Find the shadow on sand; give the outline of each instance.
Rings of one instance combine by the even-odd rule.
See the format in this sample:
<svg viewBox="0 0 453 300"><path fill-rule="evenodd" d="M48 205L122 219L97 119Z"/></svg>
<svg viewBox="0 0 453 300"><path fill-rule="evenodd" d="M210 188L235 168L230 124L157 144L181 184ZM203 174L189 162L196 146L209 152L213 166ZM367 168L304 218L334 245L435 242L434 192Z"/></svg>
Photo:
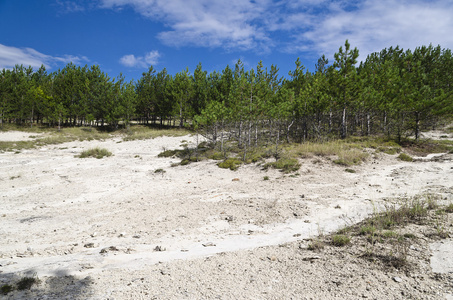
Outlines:
<svg viewBox="0 0 453 300"><path fill-rule="evenodd" d="M29 271L14 273L0 273L0 298L5 299L85 299L90 298L93 294L92 286L94 282L90 276L84 278L80 278L70 275L64 270L55 271L51 276L38 277L33 270L27 270Z"/></svg>

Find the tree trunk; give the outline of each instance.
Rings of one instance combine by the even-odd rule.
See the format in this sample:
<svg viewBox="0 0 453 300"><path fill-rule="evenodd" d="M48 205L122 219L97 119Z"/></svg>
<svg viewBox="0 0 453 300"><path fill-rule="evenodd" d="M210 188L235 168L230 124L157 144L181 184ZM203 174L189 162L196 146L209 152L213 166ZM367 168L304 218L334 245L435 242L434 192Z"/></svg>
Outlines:
<svg viewBox="0 0 453 300"><path fill-rule="evenodd" d="M415 112L415 138L417 142L419 140L420 130L420 114L419 112Z"/></svg>
<svg viewBox="0 0 453 300"><path fill-rule="evenodd" d="M342 115L341 132L341 138L344 139L346 138L347 133L346 116L346 106L344 106Z"/></svg>

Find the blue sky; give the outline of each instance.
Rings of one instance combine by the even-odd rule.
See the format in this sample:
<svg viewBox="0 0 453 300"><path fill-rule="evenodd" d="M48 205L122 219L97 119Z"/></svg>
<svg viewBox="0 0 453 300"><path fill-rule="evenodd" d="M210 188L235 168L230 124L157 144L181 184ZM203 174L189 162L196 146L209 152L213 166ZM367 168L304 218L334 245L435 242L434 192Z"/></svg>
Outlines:
<svg viewBox="0 0 453 300"><path fill-rule="evenodd" d="M278 0L163 0L0 0L0 69L11 68L16 64L31 65L36 71L42 63L51 72L63 67L71 61L78 65L98 65L111 77L115 77L121 72L129 79L139 79L151 64L159 71L165 67L172 75L188 67L192 73L199 61L208 72L223 70L227 64L233 67L238 58L244 62L246 69L254 68L261 59L265 66L278 65L282 77L295 68L294 63L298 56L306 68L313 71L318 58L324 53L333 63L333 55L347 40L360 51L360 59L364 59L367 54L397 45L405 49L413 49L418 46L431 44L453 49L453 0Z"/></svg>

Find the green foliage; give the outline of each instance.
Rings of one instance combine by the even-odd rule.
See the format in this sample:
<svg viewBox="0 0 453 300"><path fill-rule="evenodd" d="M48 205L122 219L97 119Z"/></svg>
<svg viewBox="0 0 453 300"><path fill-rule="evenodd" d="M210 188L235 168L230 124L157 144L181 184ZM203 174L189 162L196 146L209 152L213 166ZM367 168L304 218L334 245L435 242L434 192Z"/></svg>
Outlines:
<svg viewBox="0 0 453 300"><path fill-rule="evenodd" d="M300 169L300 164L297 159L293 158L292 158L283 157L274 162L268 163L266 163L263 167L263 169L274 168L274 169L278 169L285 173L289 173L294 172Z"/></svg>
<svg viewBox="0 0 453 300"><path fill-rule="evenodd" d="M229 158L220 163L216 164L221 168L229 169L234 171L237 170L242 163L242 161L238 159L234 158Z"/></svg>
<svg viewBox="0 0 453 300"><path fill-rule="evenodd" d="M11 285L7 284L3 284L0 289L0 293L4 295L6 295L14 290L14 287Z"/></svg>
<svg viewBox="0 0 453 300"><path fill-rule="evenodd" d="M34 277L24 277L20 279L16 284L18 290L29 290L34 284L38 283L38 279Z"/></svg>
<svg viewBox="0 0 453 300"><path fill-rule="evenodd" d="M453 203L451 203L445 207L445 211L448 213L453 213Z"/></svg>
<svg viewBox="0 0 453 300"><path fill-rule="evenodd" d="M346 245L350 243L351 239L349 236L340 234L337 234L332 236L332 244L335 246L341 247Z"/></svg>
<svg viewBox="0 0 453 300"><path fill-rule="evenodd" d="M348 151L343 151L339 153L338 158L339 159L334 160L334 163L345 166L348 166L360 164L368 158L369 154L363 151L356 149L351 149Z"/></svg>
<svg viewBox="0 0 453 300"><path fill-rule="evenodd" d="M325 243L323 241L316 239L310 242L308 246L308 250L315 251L319 251L325 248Z"/></svg>
<svg viewBox="0 0 453 300"><path fill-rule="evenodd" d="M104 157L108 157L112 155L112 153L106 149L97 147L96 148L92 148L87 150L85 150L77 157L81 158L85 158L92 157L99 159L103 158Z"/></svg>
<svg viewBox="0 0 453 300"><path fill-rule="evenodd" d="M361 227L360 228L359 234L362 235L371 235L376 233L377 229L375 226L368 224L365 225Z"/></svg>
<svg viewBox="0 0 453 300"><path fill-rule="evenodd" d="M408 162L412 162L413 160L413 158L407 154L405 153L400 153L397 158L400 160Z"/></svg>
<svg viewBox="0 0 453 300"><path fill-rule="evenodd" d="M286 142L324 142L324 146L311 150L301 150L301 155L340 156L338 149L328 149L329 143L339 137L346 141L353 137L361 140L347 143L365 145L388 154L395 154L401 152L401 142L411 135L419 142L422 136L421 132L451 122L453 113L453 93L452 78L453 56L450 49L429 45L405 51L396 46L371 54L357 67L358 50L346 41L334 55L333 65L329 66L325 55L321 56L314 72L308 71L298 58L295 63L295 70L290 71L288 79L283 80L276 65L265 68L261 60L255 68L247 70L242 62L238 61L232 70L228 65L222 70L209 73L198 64L192 75L188 68L171 76L164 67L159 73L151 66L137 82L127 82L122 74L111 78L96 65L83 67L70 63L60 70L48 74L44 66L37 70L18 65L11 69L0 71L0 128L7 127L12 123L25 127L46 126L57 129L82 126L115 129L124 127L126 131L124 140L146 139L154 137L154 133L134 131L137 124L162 128L175 126L195 129L226 155L230 151L240 155L243 162L258 162L263 156L259 154L250 155L258 146L272 147L272 154L278 156ZM361 162L361 158L351 160L339 158L338 163L347 165ZM445 152L453 152L453 145L444 144ZM372 141L369 136L379 136L383 143ZM432 147L416 145L420 150L427 151ZM241 151L232 151L227 147L234 145ZM391 141L398 141L398 145L391 145ZM2 145L4 149L12 145Z"/></svg>
<svg viewBox="0 0 453 300"><path fill-rule="evenodd" d="M176 155L177 155L179 150L166 150L158 154L158 157L172 157Z"/></svg>

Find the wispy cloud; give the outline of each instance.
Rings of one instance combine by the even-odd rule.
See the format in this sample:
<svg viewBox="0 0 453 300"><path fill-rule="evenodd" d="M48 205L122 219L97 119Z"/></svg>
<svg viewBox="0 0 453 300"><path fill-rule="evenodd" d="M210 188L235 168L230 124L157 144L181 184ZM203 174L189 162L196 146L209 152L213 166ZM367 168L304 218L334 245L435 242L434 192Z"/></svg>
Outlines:
<svg viewBox="0 0 453 300"><path fill-rule="evenodd" d="M38 68L43 64L46 68L50 68L60 63L67 64L71 62L75 64L79 64L84 61L89 61L87 57L83 56L64 55L62 56L52 56L41 53L31 48L19 48L7 46L0 44L0 69L6 68L8 69L13 67L17 64L26 66L30 66L34 68Z"/></svg>
<svg viewBox="0 0 453 300"><path fill-rule="evenodd" d="M155 65L158 64L158 60L161 55L160 54L156 49L155 51L151 51L149 52L144 56L140 56L136 57L134 54L125 55L119 59L121 64L127 67L147 67L151 65Z"/></svg>
<svg viewBox="0 0 453 300"><path fill-rule="evenodd" d="M166 45L178 47L190 45L201 47L220 47L226 49L261 52L266 51L281 51L294 53L307 52L332 55L348 38L352 45L358 47L362 55L391 46L399 45L405 49L428 44L440 44L444 47L453 48L453 2L449 0L331 0L231 0L227 1L215 0L99 0L102 8L115 9L119 10L127 6L131 7L138 13L155 21L162 22L168 29L157 34L158 39ZM131 63L135 57L129 57Z"/></svg>
<svg viewBox="0 0 453 300"><path fill-rule="evenodd" d="M422 0L409 1L405 0L386 0L378 1L368 0L366 1L356 1L353 6L345 6L350 2L332 1L327 5L318 7L318 12L321 8L323 13L311 14L303 18L306 22L297 27L297 22L290 22L297 14L289 15L289 24L285 22L280 24L279 31L292 27L294 39L287 44L286 50L291 52L306 51L314 51L332 56L348 38L351 44L359 49L362 58L368 54L392 46L400 46L406 49L413 49L418 46L432 44L450 48L453 47L453 37L450 33L453 29L453 2L446 0L436 0L432 1Z"/></svg>
<svg viewBox="0 0 453 300"><path fill-rule="evenodd" d="M60 13L65 13L80 12L85 11L86 7L86 3L82 3L79 1L78 3L73 1L63 0L56 0L56 4L58 5Z"/></svg>
<svg viewBox="0 0 453 300"><path fill-rule="evenodd" d="M158 34L158 38L166 45L177 46L193 45L204 47L220 47L246 50L263 47L271 42L264 29L254 22L267 11L267 7L273 2L269 0L248 1L240 0L219 1L207 0L101 0L103 8L120 8L127 5L131 6L139 13L147 17L163 22L169 29Z"/></svg>

